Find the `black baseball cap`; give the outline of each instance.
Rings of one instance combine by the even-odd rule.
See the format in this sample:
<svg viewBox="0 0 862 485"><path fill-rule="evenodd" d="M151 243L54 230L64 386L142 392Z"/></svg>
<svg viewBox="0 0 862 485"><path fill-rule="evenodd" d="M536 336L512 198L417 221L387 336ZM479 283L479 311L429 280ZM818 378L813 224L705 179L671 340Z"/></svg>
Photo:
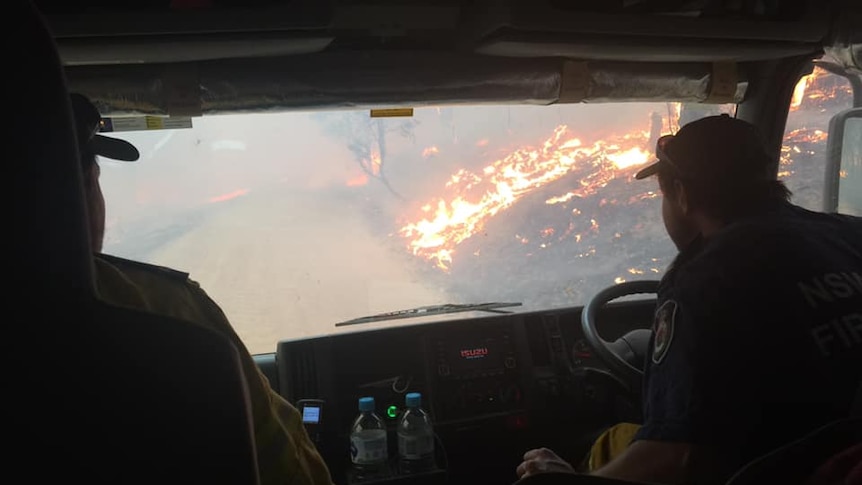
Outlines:
<svg viewBox="0 0 862 485"><path fill-rule="evenodd" d="M704 118L687 123L674 135L666 135L659 138L656 144L656 161L638 172L634 177L639 180L654 175L664 166L671 166L680 178L687 179L723 181L728 179L753 181L774 179L777 161L767 151L764 139L757 127L747 122L723 114Z"/></svg>
<svg viewBox="0 0 862 485"><path fill-rule="evenodd" d="M86 97L78 93L69 93L74 116L79 145L88 145L94 154L99 156L120 161L137 161L140 156L139 151L130 143L124 140L98 134L104 125L101 115L93 103Z"/></svg>

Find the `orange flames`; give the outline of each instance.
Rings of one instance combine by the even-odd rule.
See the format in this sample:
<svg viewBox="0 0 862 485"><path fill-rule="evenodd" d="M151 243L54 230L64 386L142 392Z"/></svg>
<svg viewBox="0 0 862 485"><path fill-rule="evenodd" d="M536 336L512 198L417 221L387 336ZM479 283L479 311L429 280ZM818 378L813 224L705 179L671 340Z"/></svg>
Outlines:
<svg viewBox="0 0 862 485"><path fill-rule="evenodd" d="M791 110L795 110L799 108L805 98L805 92L810 78L813 74L801 78L795 87L792 97L790 106Z"/></svg>
<svg viewBox="0 0 862 485"><path fill-rule="evenodd" d="M828 134L822 130L816 129L800 128L786 133L784 139L780 155L780 169L778 175L779 178L784 178L793 175L792 165L794 156L799 154L816 155L810 148L827 141Z"/></svg>
<svg viewBox="0 0 862 485"><path fill-rule="evenodd" d="M523 196L562 178L577 168L591 167L594 171L578 182L576 189L549 199L545 203L552 204L593 194L613 179L631 172L631 168L650 161L650 153L644 148L648 142L648 132L641 131L607 140L599 140L587 145L570 133L567 126L560 124L540 146L521 147L475 172L462 169L453 175L444 187L445 196L430 201L422 206L423 217L402 227L399 233L409 240L408 245L413 254L427 259L443 270L449 269L458 245L483 229L489 219L513 205ZM592 219L590 230L597 230L598 224ZM554 233L546 229L540 236L547 237ZM527 237L515 236L524 244Z"/></svg>
<svg viewBox="0 0 862 485"><path fill-rule="evenodd" d="M439 154L440 150L437 146L430 146L426 148L425 148L422 153L422 157L427 159L435 155Z"/></svg>
<svg viewBox="0 0 862 485"><path fill-rule="evenodd" d="M785 178L794 175L793 158L798 155L815 156L814 147L825 146L828 134L823 130L805 126L810 120L805 113L832 113L834 109L827 106L828 102L835 103L835 107L850 106L848 100L852 98L852 87L844 78L834 75L819 67L815 67L811 74L801 78L794 89L790 107L791 114L788 120L789 124L803 127L793 129L785 134L783 146L781 147L779 178Z"/></svg>
<svg viewBox="0 0 862 485"><path fill-rule="evenodd" d="M240 189L231 192L210 198L207 202L214 203L223 202L229 200L248 194L248 189Z"/></svg>
<svg viewBox="0 0 862 485"><path fill-rule="evenodd" d="M368 184L371 177L379 177L381 173L382 161L379 150L376 147L371 150L369 157L364 157L359 160L359 166L362 172L346 181L345 184L348 187L359 187Z"/></svg>
<svg viewBox="0 0 862 485"><path fill-rule="evenodd" d="M346 186L351 187L357 187L365 185L368 183L368 176L364 174L361 174L351 179L346 182Z"/></svg>
<svg viewBox="0 0 862 485"><path fill-rule="evenodd" d="M795 87L790 106L791 112L803 108L815 108L822 109L824 104L831 100L839 100L852 96L852 86L842 77L833 75L824 69L815 67L812 73L801 78Z"/></svg>
<svg viewBox="0 0 862 485"><path fill-rule="evenodd" d="M382 162L380 152L376 149L374 149L371 154L371 160L369 165L370 171L374 176L378 176L380 173Z"/></svg>

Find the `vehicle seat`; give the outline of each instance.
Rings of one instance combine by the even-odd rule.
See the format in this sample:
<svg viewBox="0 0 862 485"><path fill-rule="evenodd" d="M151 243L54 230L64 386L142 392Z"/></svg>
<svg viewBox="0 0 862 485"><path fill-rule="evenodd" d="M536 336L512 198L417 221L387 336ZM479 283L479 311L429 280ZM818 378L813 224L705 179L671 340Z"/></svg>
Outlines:
<svg viewBox="0 0 862 485"><path fill-rule="evenodd" d="M785 485L801 485L806 484L815 485L810 480L820 467L833 458L857 445L862 443L862 418L852 417L832 422L814 431L802 438L787 444L751 462L740 470L728 481L726 485L748 485L773 483Z"/></svg>
<svg viewBox="0 0 862 485"><path fill-rule="evenodd" d="M7 130L4 137L6 186L13 196L7 207L7 282L3 340L4 473L30 483L190 484L259 484L246 383L241 370L237 349L224 336L186 322L107 305L95 297L81 173L69 99L62 67L52 38L36 8L29 1L15 0L8 2L4 45L8 45L6 99Z"/></svg>
<svg viewBox="0 0 862 485"><path fill-rule="evenodd" d="M832 422L814 431L802 438L787 444L751 462L742 468L727 481L725 485L763 485L770 484L793 485L826 485L813 479L823 465L839 455L845 460L856 460L862 464L857 447L862 443L862 417L851 417ZM529 476L514 483L517 485L637 485L633 482L565 473L546 473ZM837 468L847 468L846 473L860 473L845 463ZM829 485L840 485L853 482L825 482Z"/></svg>

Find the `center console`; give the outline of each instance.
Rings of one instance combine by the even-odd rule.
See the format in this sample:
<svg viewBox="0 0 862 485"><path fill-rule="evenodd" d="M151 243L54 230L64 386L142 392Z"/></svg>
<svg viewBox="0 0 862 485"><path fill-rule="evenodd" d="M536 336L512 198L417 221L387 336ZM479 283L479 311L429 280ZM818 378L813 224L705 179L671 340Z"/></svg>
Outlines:
<svg viewBox="0 0 862 485"><path fill-rule="evenodd" d="M510 330L498 328L479 330L473 329L435 334L429 338L429 360L434 359L432 384L437 422L444 423L503 413L509 413L521 407L523 399L523 390L520 386L520 370L518 354Z"/></svg>

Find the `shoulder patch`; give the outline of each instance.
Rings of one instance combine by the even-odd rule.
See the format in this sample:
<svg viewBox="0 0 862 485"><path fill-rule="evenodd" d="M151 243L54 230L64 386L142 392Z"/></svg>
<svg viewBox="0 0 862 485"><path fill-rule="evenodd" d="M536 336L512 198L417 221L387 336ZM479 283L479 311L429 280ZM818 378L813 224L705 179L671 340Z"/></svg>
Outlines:
<svg viewBox="0 0 862 485"><path fill-rule="evenodd" d="M105 254L98 254L96 256L121 269L126 268L130 268L160 274L178 281L186 281L190 277L188 273L183 272L162 266L158 266Z"/></svg>
<svg viewBox="0 0 862 485"><path fill-rule="evenodd" d="M655 316L655 321L653 326L654 340L651 359L654 364L661 363L672 343L673 339L676 313L678 305L674 300L667 300L657 310Z"/></svg>

